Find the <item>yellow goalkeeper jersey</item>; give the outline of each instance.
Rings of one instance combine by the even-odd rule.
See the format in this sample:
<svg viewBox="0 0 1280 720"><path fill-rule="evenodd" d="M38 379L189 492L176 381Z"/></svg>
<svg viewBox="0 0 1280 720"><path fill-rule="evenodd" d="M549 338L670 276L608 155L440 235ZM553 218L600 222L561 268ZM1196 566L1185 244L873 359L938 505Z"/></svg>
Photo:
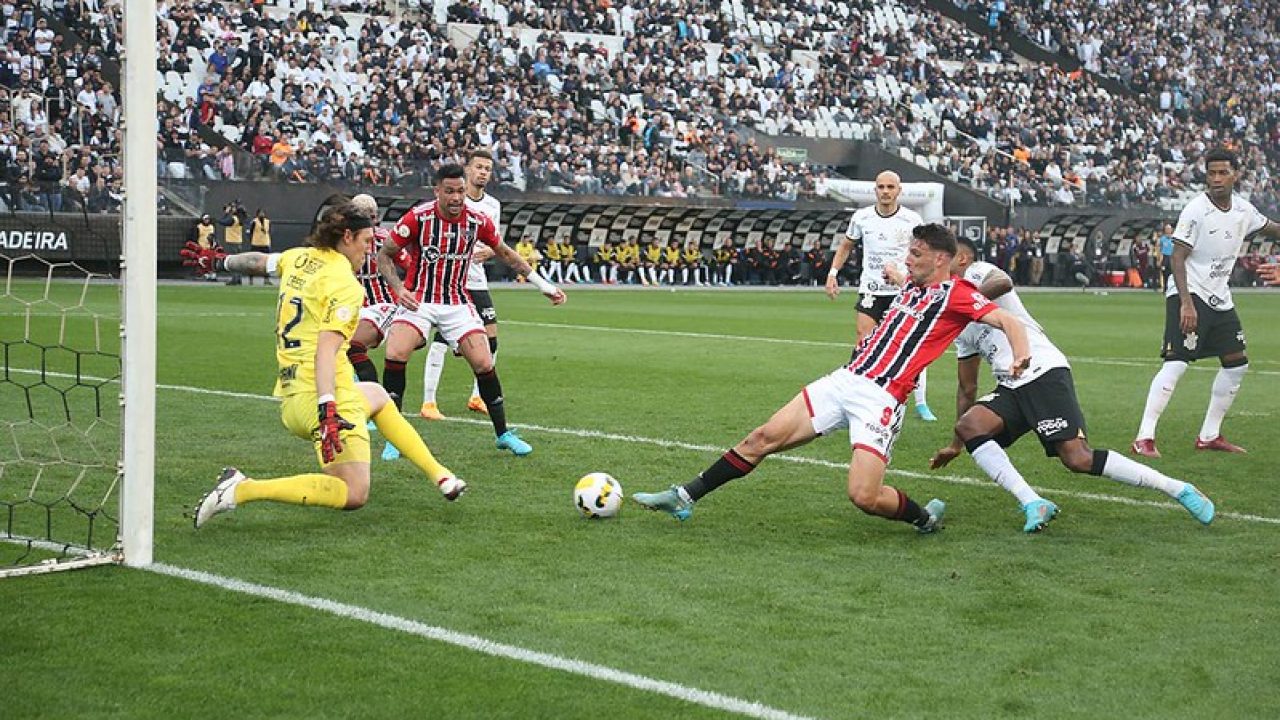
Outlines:
<svg viewBox="0 0 1280 720"><path fill-rule="evenodd" d="M289 249L279 256L275 271L280 279L276 325L276 350L279 369L274 395L284 397L306 392L315 393L315 357L319 332L327 330L337 332L349 341L356 328L365 293L346 257L334 250L309 247ZM354 371L346 355L345 341L336 358L336 386L337 390L354 389Z"/></svg>

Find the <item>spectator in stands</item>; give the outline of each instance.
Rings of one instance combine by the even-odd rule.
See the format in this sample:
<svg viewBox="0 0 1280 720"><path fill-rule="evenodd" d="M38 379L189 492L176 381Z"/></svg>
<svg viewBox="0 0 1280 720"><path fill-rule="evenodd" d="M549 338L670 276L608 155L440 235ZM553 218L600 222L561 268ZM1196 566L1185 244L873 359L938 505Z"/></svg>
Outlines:
<svg viewBox="0 0 1280 720"><path fill-rule="evenodd" d="M34 157L35 168L33 177L37 190L38 201L42 208L52 212L61 212L63 203L62 188L63 171L61 157L51 150L49 141L43 138L39 144L39 148Z"/></svg>
<svg viewBox="0 0 1280 720"><path fill-rule="evenodd" d="M1030 274L1028 280L1028 284L1034 286L1040 286L1045 267L1045 241L1039 237L1037 231L1029 231L1027 232L1032 248L1032 253L1030 267Z"/></svg>

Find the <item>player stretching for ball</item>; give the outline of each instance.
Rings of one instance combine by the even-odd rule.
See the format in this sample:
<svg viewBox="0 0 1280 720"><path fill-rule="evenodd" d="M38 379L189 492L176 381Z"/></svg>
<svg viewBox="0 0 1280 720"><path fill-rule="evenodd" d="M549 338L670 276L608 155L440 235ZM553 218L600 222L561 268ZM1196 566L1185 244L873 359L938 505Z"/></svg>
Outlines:
<svg viewBox="0 0 1280 720"><path fill-rule="evenodd" d="M519 274L525 275L555 306L565 302L565 294L533 271L532 267L502 241L492 219L465 206L464 167L452 163L438 168L435 188L436 200L417 205L402 217L379 252L379 269L400 306L386 337L383 383L397 407L402 401L405 388L405 366L411 354L435 328L451 346L456 347L471 366L497 437L497 447L521 456L531 453L533 448L507 427L502 391L482 320L464 285L477 241L492 249L495 256ZM407 250L414 262L408 285L395 272L394 261L401 250Z"/></svg>
<svg viewBox="0 0 1280 720"><path fill-rule="evenodd" d="M923 222L920 215L898 203L901 187L899 176L890 170L878 174L875 182L876 204L857 210L852 217L845 235L836 251L825 285L826 292L833 301L840 293L838 274L847 261L856 242L862 242L862 270L859 283L859 300L856 311L856 331L859 344L873 331L898 293L899 287L887 281L882 271L888 265L901 265L907 254L912 229ZM929 423L937 420L927 403L927 372L921 372L915 390L915 408L919 417Z"/></svg>
<svg viewBox="0 0 1280 720"><path fill-rule="evenodd" d="M922 508L900 490L883 483L891 452L903 420L903 404L921 370L938 357L970 321L978 321L1006 331L1015 350L1010 372L1016 378L1031 360L1022 323L986 300L970 282L950 276L950 263L957 250L953 233L942 225L930 224L915 227L906 262L911 278L887 308L883 320L858 347L851 362L803 388L800 393L690 483L657 493L636 493L635 500L649 509L666 511L681 521L692 515L693 503L727 482L750 473L766 456L805 444L842 427L848 427L852 452L847 479L847 493L853 504L866 513L909 523L923 533L935 532L941 525L945 504L936 498Z"/></svg>
<svg viewBox="0 0 1280 720"><path fill-rule="evenodd" d="M484 263L495 255L487 246L480 244L475 247L467 272L466 289L476 310L482 319L493 361L496 365L498 345L497 313L490 294ZM501 237L501 202L484 191L492 175L493 160L491 154L481 149L470 152L465 168L466 207L490 218ZM428 351L424 367L424 398L420 413L421 417L431 420L445 420L436 403L436 395L449 346L438 330ZM467 405L468 410L482 414L487 413L486 405L480 395L478 381L474 381Z"/></svg>
<svg viewBox="0 0 1280 720"><path fill-rule="evenodd" d="M276 350L279 369L274 395L282 399L281 420L290 433L313 442L323 471L272 479L251 479L235 468L225 468L214 489L198 501L193 522L197 529L214 516L250 502L268 501L351 510L364 506L370 490L370 452L366 418L371 416L379 432L402 449L405 455L433 481L448 501L456 500L467 486L436 460L419 435L402 416L379 384L356 381L344 348L356 327L365 294L353 271L364 261L372 235L372 219L348 202L331 209L308 239L308 246L274 254L252 252L224 258L213 250L193 250L210 269L280 278L276 323Z"/></svg>
<svg viewBox="0 0 1280 720"><path fill-rule="evenodd" d="M1248 367L1244 332L1234 306L1228 282L1243 240L1256 233L1280 240L1280 226L1264 217L1252 204L1232 191L1238 176L1238 162L1234 153L1221 147L1205 154L1206 192L1190 201L1182 211L1174 233L1173 282L1167 289L1165 330L1162 354L1165 363L1152 380L1138 433L1130 450L1146 457L1160 458L1155 442L1157 424L1189 362L1217 355L1221 366L1212 385L1210 402L1195 445L1196 449L1241 453L1246 451L1221 437L1221 424L1233 402Z"/></svg>
<svg viewBox="0 0 1280 720"><path fill-rule="evenodd" d="M954 441L931 457L930 468L942 468L967 448L975 461L992 480L1017 498L1025 516L1023 532L1038 532L1058 514L1058 506L1037 494L1013 465L1004 449L1033 430L1049 457L1057 457L1068 470L1106 477L1122 483L1157 490L1177 500L1198 520L1207 525L1214 517L1214 504L1191 484L1173 479L1110 450L1092 450L1086 439L1086 422L1077 400L1070 364L1022 304L1007 273L986 262L976 261L977 250L968 239L958 238L958 251L952 264L952 272L977 285L981 293L1024 324L1034 362L1016 379L1008 371L1014 355L1008 339L997 329L977 323L970 324L956 339L959 387ZM998 386L991 392L977 399L978 371L983 358L990 364Z"/></svg>

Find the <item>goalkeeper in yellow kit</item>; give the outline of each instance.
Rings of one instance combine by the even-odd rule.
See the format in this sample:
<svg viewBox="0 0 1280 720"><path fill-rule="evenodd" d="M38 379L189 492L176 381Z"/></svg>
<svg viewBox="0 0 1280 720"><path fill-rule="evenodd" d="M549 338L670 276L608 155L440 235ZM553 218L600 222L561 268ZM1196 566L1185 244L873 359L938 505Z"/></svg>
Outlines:
<svg viewBox="0 0 1280 720"><path fill-rule="evenodd" d="M305 246L278 254L246 253L225 258L217 249L190 245L182 254L194 263L251 275L277 276L280 280L276 322L276 351L279 369L274 395L282 399L281 419L290 433L313 442L323 471L271 479L251 479L235 468L225 468L215 487L197 503L194 522L197 529L212 517L249 502L268 501L352 510L362 507L368 499L370 480L370 447L366 419L371 417L378 430L435 483L447 500L456 500L467 486L437 461L413 427L404 419L379 383L357 382L345 350L358 323L365 292L354 273L366 257L373 235L372 220L348 203L330 209Z"/></svg>

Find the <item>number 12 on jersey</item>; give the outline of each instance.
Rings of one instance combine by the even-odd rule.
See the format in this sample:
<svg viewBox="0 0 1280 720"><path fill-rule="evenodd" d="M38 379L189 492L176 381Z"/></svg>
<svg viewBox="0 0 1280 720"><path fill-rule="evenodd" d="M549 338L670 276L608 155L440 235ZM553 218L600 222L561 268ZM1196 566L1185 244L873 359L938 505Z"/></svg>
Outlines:
<svg viewBox="0 0 1280 720"><path fill-rule="evenodd" d="M292 309L292 317L286 323L285 315L288 311L284 309L285 298L283 294L278 297L277 310L277 317L278 339L281 348L288 349L298 348L301 344L301 340L289 338L289 332L301 321L303 312L303 302L301 297L296 296L288 298L288 303Z"/></svg>

